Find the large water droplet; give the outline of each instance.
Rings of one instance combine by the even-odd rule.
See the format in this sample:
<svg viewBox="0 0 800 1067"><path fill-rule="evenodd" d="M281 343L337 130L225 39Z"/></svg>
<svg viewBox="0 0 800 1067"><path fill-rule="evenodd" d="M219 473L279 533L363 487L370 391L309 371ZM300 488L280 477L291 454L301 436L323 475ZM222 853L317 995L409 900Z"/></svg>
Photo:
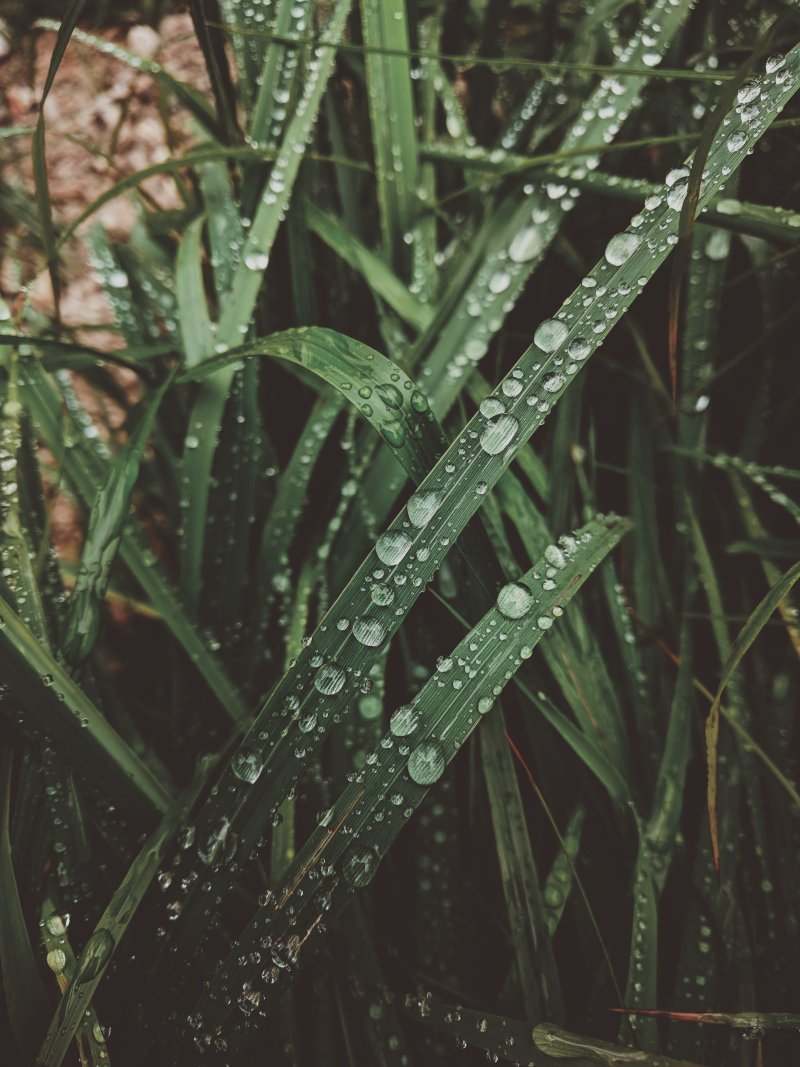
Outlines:
<svg viewBox="0 0 800 1067"><path fill-rule="evenodd" d="M516 233L508 248L508 256L514 263L525 263L533 259L543 249L543 239L539 228L535 226L530 226Z"/></svg>
<svg viewBox="0 0 800 1067"><path fill-rule="evenodd" d="M257 781L263 769L263 758L260 751L247 745L242 745L234 755L231 761L231 768L235 776L250 785Z"/></svg>
<svg viewBox="0 0 800 1067"><path fill-rule="evenodd" d="M551 319L541 322L534 334L534 342L541 350L548 354L554 352L564 341L568 334L568 328L562 321Z"/></svg>
<svg viewBox="0 0 800 1067"><path fill-rule="evenodd" d="M415 527L422 528L429 523L440 506L443 499L443 493L439 491L428 491L413 494L407 504L407 511L409 519Z"/></svg>
<svg viewBox="0 0 800 1067"><path fill-rule="evenodd" d="M444 750L440 742L433 739L422 742L412 751L408 759L408 772L413 781L421 785L431 785L441 777L446 765Z"/></svg>
<svg viewBox="0 0 800 1067"><path fill-rule="evenodd" d="M529 588L520 582L511 582L504 586L498 593L496 604L498 609L503 616L510 619L518 619L527 614L533 603L533 596Z"/></svg>
<svg viewBox="0 0 800 1067"><path fill-rule="evenodd" d="M420 720L420 714L416 705L411 704L398 707L392 715L390 721L390 732L396 736L401 737L408 736L416 730Z"/></svg>
<svg viewBox="0 0 800 1067"><path fill-rule="evenodd" d="M357 640L362 644L369 647L377 647L385 640L386 634L386 628L378 619L368 616L363 616L356 619L353 625L353 633Z"/></svg>
<svg viewBox="0 0 800 1067"><path fill-rule="evenodd" d="M384 564L392 566L401 562L408 552L412 543L410 538L402 531L388 530L377 539L375 547L377 556Z"/></svg>
<svg viewBox="0 0 800 1067"><path fill-rule="evenodd" d="M379 856L374 848L355 842L347 851L342 860L341 868L343 876L350 886L354 888L360 888L365 886L371 881L375 874L379 863Z"/></svg>
<svg viewBox="0 0 800 1067"><path fill-rule="evenodd" d="M314 686L321 693L325 695L333 695L339 692L342 688L344 684L346 675L344 670L335 662L331 662L322 665L318 670L314 678Z"/></svg>
<svg viewBox="0 0 800 1067"><path fill-rule="evenodd" d="M244 259L244 265L249 270L258 271L265 270L269 262L269 254L258 251L250 251L245 254Z"/></svg>
<svg viewBox="0 0 800 1067"><path fill-rule="evenodd" d="M556 544L549 544L544 551L544 557L547 562L557 569L563 569L566 565L566 560L563 552Z"/></svg>
<svg viewBox="0 0 800 1067"><path fill-rule="evenodd" d="M481 448L490 455L501 454L517 434L519 427L517 419L509 415L500 415L488 422L481 436L480 441Z"/></svg>
<svg viewBox="0 0 800 1067"><path fill-rule="evenodd" d="M605 250L605 258L608 263L614 266L621 266L627 261L641 244L641 238L633 233L624 231L613 236L609 241Z"/></svg>

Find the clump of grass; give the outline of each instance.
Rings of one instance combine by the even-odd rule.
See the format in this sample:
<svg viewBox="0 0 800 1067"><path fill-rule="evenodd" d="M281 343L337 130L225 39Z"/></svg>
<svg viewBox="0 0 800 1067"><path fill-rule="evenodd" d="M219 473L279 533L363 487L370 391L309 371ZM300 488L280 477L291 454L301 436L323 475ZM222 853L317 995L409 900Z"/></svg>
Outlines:
<svg viewBox="0 0 800 1067"><path fill-rule="evenodd" d="M798 958L797 823L797 462L791 448L798 396L791 369L798 240L792 99L800 81L796 15L788 8L693 6L684 0L589 6L279 0L271 3L191 5L211 88L207 99L165 69L80 26L83 4L68 5L44 90L52 93L66 46L103 51L147 74L193 118L198 143L188 152L118 181L67 227L53 210L47 181L48 122L8 131L8 144L33 133L35 203L9 235L9 249L32 242L57 300L51 319L33 309L30 276L0 309L2 801L0 957L7 1019L21 1062L258 1064L483 1062L705 1064L786 1062L800 1023L788 1010ZM118 345L92 347L59 321L64 253L82 239L114 315ZM64 559L50 510L69 497L86 517L78 569ZM93 217L114 196L132 197L139 215L128 245L113 243ZM184 206L167 214L140 189L153 174L171 173ZM91 414L106 397L125 407L124 430L105 442ZM136 391L121 389L118 366L136 374ZM660 270L677 248L681 269Z"/></svg>

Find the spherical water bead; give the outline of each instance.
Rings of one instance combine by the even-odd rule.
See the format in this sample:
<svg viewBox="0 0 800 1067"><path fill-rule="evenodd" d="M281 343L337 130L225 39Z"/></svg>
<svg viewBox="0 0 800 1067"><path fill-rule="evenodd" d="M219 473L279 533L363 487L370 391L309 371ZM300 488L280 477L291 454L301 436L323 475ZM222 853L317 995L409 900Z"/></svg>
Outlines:
<svg viewBox="0 0 800 1067"><path fill-rule="evenodd" d="M116 289L121 289L126 288L129 284L129 280L128 275L122 270L116 269L109 272L106 279L109 286Z"/></svg>
<svg viewBox="0 0 800 1067"><path fill-rule="evenodd" d="M496 455L502 453L518 433L519 425L517 419L509 415L501 415L489 420L480 438L480 446L488 455Z"/></svg>
<svg viewBox="0 0 800 1067"><path fill-rule="evenodd" d="M729 136L726 143L727 147L730 152L736 152L743 148L747 141L747 136L744 130L737 130Z"/></svg>
<svg viewBox="0 0 800 1067"><path fill-rule="evenodd" d="M244 259L244 265L249 270L258 271L265 270L269 262L269 254L257 251L252 251L245 254Z"/></svg>
<svg viewBox="0 0 800 1067"><path fill-rule="evenodd" d="M492 418L505 413L505 406L502 401L495 397L487 397L480 402L479 409L480 413L487 418Z"/></svg>
<svg viewBox="0 0 800 1067"><path fill-rule="evenodd" d="M508 289L511 281L511 275L504 271L500 271L491 276L488 287L491 293L498 295Z"/></svg>
<svg viewBox="0 0 800 1067"><path fill-rule="evenodd" d="M390 721L390 730L393 735L399 737L404 737L409 735L415 731L420 721L420 713L416 705L405 705L396 709L392 715Z"/></svg>
<svg viewBox="0 0 800 1067"><path fill-rule="evenodd" d="M378 538L375 547L376 553L383 564L391 566L398 564L404 559L412 544L411 539L401 531L388 530Z"/></svg>
<svg viewBox="0 0 800 1067"><path fill-rule="evenodd" d="M530 226L517 232L508 247L508 256L512 262L520 264L532 261L542 250L544 246L544 239L538 226Z"/></svg>
<svg viewBox="0 0 800 1067"><path fill-rule="evenodd" d="M501 386L503 393L510 398L513 398L519 396L523 389L523 384L518 377L510 377L503 381Z"/></svg>
<svg viewBox="0 0 800 1067"><path fill-rule="evenodd" d="M55 949L48 952L46 959L48 967L56 974L62 974L66 966L66 955L64 951L60 949Z"/></svg>
<svg viewBox="0 0 800 1067"><path fill-rule="evenodd" d="M747 104L757 100L761 93L761 82L760 78L754 78L745 82L737 91L737 99L740 104Z"/></svg>
<svg viewBox="0 0 800 1067"><path fill-rule="evenodd" d="M505 585L498 593L496 604L499 611L504 617L511 619L518 619L524 617L529 611L533 603L533 596L529 588L521 582L512 582Z"/></svg>
<svg viewBox="0 0 800 1067"><path fill-rule="evenodd" d="M264 763L261 752L244 744L234 755L231 761L231 768L235 776L245 783L252 784L257 781L262 772Z"/></svg>
<svg viewBox="0 0 800 1067"><path fill-rule="evenodd" d="M375 875L379 861L379 856L374 848L354 842L347 851L342 860L341 871L348 884L354 888L361 888L367 885Z"/></svg>
<svg viewBox="0 0 800 1067"><path fill-rule="evenodd" d="M363 616L356 619L353 624L353 634L358 641L362 644L369 647L377 647L385 640L387 631L384 625L378 619L368 616Z"/></svg>
<svg viewBox="0 0 800 1067"><path fill-rule="evenodd" d="M765 69L768 74L773 74L785 66L785 57L781 54L776 54L767 58L765 65Z"/></svg>
<svg viewBox="0 0 800 1067"><path fill-rule="evenodd" d="M588 357L591 350L590 342L586 338L579 337L572 340L567 347L566 352L568 357L573 360L580 361Z"/></svg>
<svg viewBox="0 0 800 1067"><path fill-rule="evenodd" d="M564 341L568 334L568 328L563 322L553 319L542 321L534 333L534 343L543 351L549 354L555 351Z"/></svg>
<svg viewBox="0 0 800 1067"><path fill-rule="evenodd" d="M55 937L63 937L66 933L66 925L63 918L59 915L54 913L46 919L45 924L49 933Z"/></svg>
<svg viewBox="0 0 800 1067"><path fill-rule="evenodd" d="M556 393L564 384L566 379L564 375L558 372L551 372L546 375L542 381L542 387L546 393Z"/></svg>
<svg viewBox="0 0 800 1067"><path fill-rule="evenodd" d="M480 715L487 714L493 706L493 698L487 696L483 696L478 700L477 709Z"/></svg>
<svg viewBox="0 0 800 1067"><path fill-rule="evenodd" d="M440 490L414 493L407 503L407 516L414 527L421 528L429 523L441 505L444 495Z"/></svg>
<svg viewBox="0 0 800 1067"><path fill-rule="evenodd" d="M556 544L551 544L546 547L544 551L544 557L547 562L558 569L563 569L566 564L565 556L561 549Z"/></svg>
<svg viewBox="0 0 800 1067"><path fill-rule="evenodd" d="M553 624L553 618L546 616L542 616L537 619L537 627L542 630L548 630Z"/></svg>
<svg viewBox="0 0 800 1067"><path fill-rule="evenodd" d="M728 234L724 230L713 229L704 245L705 256L713 261L722 261L727 257L730 244L730 239Z"/></svg>
<svg viewBox="0 0 800 1067"><path fill-rule="evenodd" d="M372 602L378 606L384 607L389 605L394 601L395 595L394 591L390 586L381 583L377 583L371 586L370 593Z"/></svg>
<svg viewBox="0 0 800 1067"><path fill-rule="evenodd" d="M407 765L409 774L413 781L421 785L429 785L434 783L440 778L444 771L446 763L444 749L439 741L432 739L421 742L416 746L409 756Z"/></svg>
<svg viewBox="0 0 800 1067"><path fill-rule="evenodd" d="M333 695L339 692L344 685L346 676L344 671L336 662L331 662L322 665L318 670L314 678L314 686L321 693L325 695Z"/></svg>
<svg viewBox="0 0 800 1067"><path fill-rule="evenodd" d="M605 250L605 259L611 266L621 266L626 263L641 244L641 238L637 235L626 230L613 236L609 241Z"/></svg>

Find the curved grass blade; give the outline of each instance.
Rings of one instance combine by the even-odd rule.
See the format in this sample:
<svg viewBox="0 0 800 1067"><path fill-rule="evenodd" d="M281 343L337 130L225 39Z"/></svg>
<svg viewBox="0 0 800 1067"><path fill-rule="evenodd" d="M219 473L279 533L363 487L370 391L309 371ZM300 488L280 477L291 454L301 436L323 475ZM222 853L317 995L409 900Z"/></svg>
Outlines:
<svg viewBox="0 0 800 1067"><path fill-rule="evenodd" d="M76 40L104 54L112 56L135 70L151 75L157 83L175 96L200 123L202 127L215 136L218 132L217 119L212 109L202 95L191 86L173 77L155 61L128 51L113 41L79 30L73 30L71 34ZM66 21L61 23L47 18L37 19L35 24L37 28L60 32ZM72 6L83 6L72 1Z"/></svg>
<svg viewBox="0 0 800 1067"><path fill-rule="evenodd" d="M42 239L52 286L56 312L58 317L60 302L60 286L54 229L47 173L44 107L65 51L87 0L68 0L61 24L56 24L57 36L39 103L38 116L32 143L32 159L36 199Z"/></svg>
<svg viewBox="0 0 800 1067"><path fill-rule="evenodd" d="M552 1067L557 1064L569 1067L634 1067L699 1067L689 1062L668 1057L648 1055L636 1049L612 1044L573 1033L551 1023L541 1023L532 1029L528 1023L472 1009L441 1003L428 994L406 996L403 1006L407 1015L456 1039L461 1046L468 1044L485 1050L491 1056L515 1063L523 1062L534 1067Z"/></svg>
<svg viewBox="0 0 800 1067"><path fill-rule="evenodd" d="M124 529L120 551L121 558L158 613L204 679L233 723L242 729L250 717L246 705L193 623L189 619L172 584L168 581L161 565L136 527L130 524ZM80 424L71 412L65 416L60 398L51 380L37 359L25 358L20 363L20 398L38 426L47 445L56 455L60 454L65 438L73 444L63 451L64 472L69 483L86 506L92 506L97 485L104 481L106 456L91 445Z"/></svg>
<svg viewBox="0 0 800 1067"><path fill-rule="evenodd" d="M183 346L185 366L193 367L212 354L214 342L204 287L201 262L202 236L205 218L196 219L185 229L178 248L175 272L175 288Z"/></svg>
<svg viewBox="0 0 800 1067"><path fill-rule="evenodd" d="M360 273L373 292L380 297L406 322L420 331L429 325L433 317L433 309L416 298L381 258L363 245L341 221L310 202L306 202L305 210L308 226L318 236L351 267Z"/></svg>
<svg viewBox="0 0 800 1067"><path fill-rule="evenodd" d="M51 899L47 897L43 902L42 911L41 934L47 954L47 964L55 977L62 996L75 978L77 961L68 939L64 920L58 913ZM76 1032L76 1040L82 1067L112 1067L106 1044L105 1032L99 1021L94 1006L90 1004Z"/></svg>
<svg viewBox="0 0 800 1067"><path fill-rule="evenodd" d="M480 733L481 755L508 916L511 926L512 942L527 1019L532 1023L545 1019L563 1019L563 1007L557 971L547 928L537 872L512 757L505 735L503 720L498 710L486 722Z"/></svg>
<svg viewBox="0 0 800 1067"><path fill-rule="evenodd" d="M20 1051L32 1058L35 1054L44 1026L43 1021L49 1012L48 1003L36 966L36 961L27 931L13 864L10 833L11 790L13 767L13 748L5 744L0 759L0 866L0 892L2 899L0 910L0 962L2 966L4 992L11 1028Z"/></svg>
<svg viewBox="0 0 800 1067"><path fill-rule="evenodd" d="M411 235L418 207L417 190L419 182L413 84L409 52L410 47L407 6L405 0L361 0L360 6L365 47L366 76L383 250L389 261L402 278L409 276L409 254L404 239L406 234Z"/></svg>
<svg viewBox="0 0 800 1067"><path fill-rule="evenodd" d="M41 1067L59 1067L78 1027L81 1023L103 976L155 875L172 840L184 822L205 783L210 764L207 760L198 769L192 782L166 812L160 824L147 840L114 894L83 949L78 960L74 978L64 993L40 1049L37 1064Z"/></svg>
<svg viewBox="0 0 800 1067"><path fill-rule="evenodd" d="M717 756L719 732L720 702L724 692L745 655L779 605L800 578L800 561L788 569L772 587L750 615L735 641L729 658L723 666L719 685L706 721L705 729L708 783L707 788L707 807L715 867L719 871L719 847L717 813Z"/></svg>
<svg viewBox="0 0 800 1067"><path fill-rule="evenodd" d="M280 333L211 358L195 368L182 372L178 381L200 380L239 367L243 359L255 356L270 356L292 362L320 377L356 406L378 431L391 451L415 480L421 480L446 449L446 440L431 412L426 398L411 378L391 361L368 346L330 330L318 327L301 327Z"/></svg>
<svg viewBox="0 0 800 1067"><path fill-rule="evenodd" d="M629 529L627 521L612 516L595 520L576 533L562 551L555 581L542 577L554 571L547 554L517 582L503 587L496 604L457 646L413 700L393 715L391 730L321 822L286 873L273 905L256 913L221 970L197 1004L198 1015L213 1034L233 1008L232 991L258 988L260 969L247 962L251 945L270 935L274 951L295 954L292 946L302 944L326 915L335 914L353 891L371 882L379 862L414 811L494 703L514 672L526 659L586 579ZM386 804L386 797L397 795L399 801ZM442 687L442 676L446 674L449 685Z"/></svg>
<svg viewBox="0 0 800 1067"><path fill-rule="evenodd" d="M0 597L0 661L3 665L4 680L21 704L25 718L36 724L37 730L51 737L74 767L93 782L104 782L120 802L124 801L135 811L148 816L165 810L169 802L168 794L162 785L110 725L85 694L4 600Z"/></svg>
<svg viewBox="0 0 800 1067"><path fill-rule="evenodd" d="M241 259L235 269L230 292L223 303L217 334L217 347L224 350L240 343L249 326L274 241L288 205L306 145L311 136L324 90L333 68L335 49L323 46L338 42L342 36L352 0L338 0L323 29L318 53L309 68L303 91L289 123L243 247ZM184 592L190 604L197 604L200 594L202 562L212 465L233 371L226 367L202 386L193 407L186 438L182 471L182 496L185 501L183 557L184 569Z"/></svg>
<svg viewBox="0 0 800 1067"><path fill-rule="evenodd" d="M249 820L248 838L254 843L314 751L320 746L336 718L351 702L353 693L443 560L451 546L518 451L546 417L578 369L599 345L668 255L677 230L677 211L667 199L638 216L630 238L610 243L608 252L553 318L540 323L531 346L430 472L406 507L387 528L300 655L294 668L278 682L253 724L242 749L222 776L219 790L200 815L197 834L203 848L225 820L226 832L239 832L239 824ZM799 45L787 58L780 83L773 76L762 111L747 130L745 141L732 153L725 137L718 141L711 153L707 181L700 198L704 206L798 86ZM614 291L614 316L601 316L587 290ZM389 588L392 612L381 611L372 594L375 570L381 571L380 585ZM255 783L242 781L234 769L244 756L262 767ZM316 725L309 731L298 731L293 712ZM625 244L626 256L616 253L619 244Z"/></svg>
<svg viewBox="0 0 800 1067"><path fill-rule="evenodd" d="M100 621L100 608L108 586L112 567L116 559L145 448L151 433L160 404L171 382L171 376L161 386L151 400L144 415L121 452L112 460L105 483L98 489L89 519L87 533L76 584L70 602L62 643L62 651L67 661L74 666L83 662L91 652L97 637Z"/></svg>

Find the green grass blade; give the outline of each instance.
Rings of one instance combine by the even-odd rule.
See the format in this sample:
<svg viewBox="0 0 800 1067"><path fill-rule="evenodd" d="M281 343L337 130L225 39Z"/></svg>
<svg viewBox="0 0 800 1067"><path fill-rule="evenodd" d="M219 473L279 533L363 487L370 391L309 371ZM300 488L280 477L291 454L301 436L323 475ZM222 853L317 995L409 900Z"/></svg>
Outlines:
<svg viewBox="0 0 800 1067"><path fill-rule="evenodd" d="M62 643L62 651L67 661L74 666L84 661L90 653L96 640L100 623L100 608L106 593L112 568L116 559L144 452L161 402L170 384L168 378L154 395L138 425L123 449L111 462L105 483L99 488L89 517L87 533L76 585L71 598Z"/></svg>
<svg viewBox="0 0 800 1067"><path fill-rule="evenodd" d="M543 589L541 575L550 572L546 556L517 582L503 587L494 606L443 662L412 702L394 714L391 730L354 782L346 789L301 850L285 876L273 907L258 913L239 940L237 951L198 1002L198 1012L212 1032L229 1015L230 991L257 980L252 965L246 962L250 944L264 936L263 924L267 923L275 945L285 945L292 936L305 940L319 921L320 900L325 912L342 905L352 891L370 882L379 862L411 815L494 703L513 674L560 615L582 583L627 531L630 524L614 516L595 520L578 532L562 554L558 582L550 589ZM319 861L331 874L328 885L319 886ZM441 676L453 669L455 684L442 689ZM384 798L396 792L401 802L384 808ZM372 819L377 807L384 811L381 821ZM468 662L472 665L468 672L454 665Z"/></svg>
<svg viewBox="0 0 800 1067"><path fill-rule="evenodd" d="M26 926L13 863L9 825L13 766L13 750L5 744L0 761L0 802L2 806L2 822L0 826L0 889L3 904L0 908L0 962L2 966L4 992L10 1025L19 1050L29 1057L34 1056L44 1027L43 1022L48 1012L48 1004L37 968Z"/></svg>
<svg viewBox="0 0 800 1067"><path fill-rule="evenodd" d="M36 200L42 239L47 260L57 312L60 300L60 287L54 230L47 172L44 107L65 51L85 4L85 0L68 0L63 20L57 27L57 38L50 60L47 74L39 103L39 115L33 136L32 151L32 161L36 192Z"/></svg>
<svg viewBox="0 0 800 1067"><path fill-rule="evenodd" d="M165 809L169 798L163 786L114 730L86 695L4 600L0 597L0 615L4 621L0 629L0 659L9 688L21 702L26 717L42 732L50 736L79 771L90 779L105 783L135 811L150 816Z"/></svg>
<svg viewBox="0 0 800 1067"><path fill-rule="evenodd" d="M274 241L288 205L303 155L302 149L310 139L324 90L333 68L335 50L325 46L307 74L301 97L289 123L253 220L232 280L231 289L223 304L217 332L217 347L223 350L239 344L248 329ZM208 510L208 499L211 471L224 410L231 384L233 371L226 367L202 386L193 407L185 442L182 476L182 495L184 502L184 593L192 606L199 601L203 548ZM344 29L352 0L339 0L322 31L321 40L326 46L339 41Z"/></svg>
<svg viewBox="0 0 800 1067"><path fill-rule="evenodd" d="M405 244L405 236L411 234L417 212L418 164L411 66L408 55L410 44L406 0L360 0L363 34L366 47L366 74L383 248L390 263L401 276L408 277L409 252Z"/></svg>
<svg viewBox="0 0 800 1067"><path fill-rule="evenodd" d="M361 274L374 293L379 296L406 322L418 330L422 330L431 323L433 310L413 295L381 258L363 245L341 221L308 202L305 209L308 226L315 233L345 262Z"/></svg>
<svg viewBox="0 0 800 1067"><path fill-rule="evenodd" d="M214 341L204 288L201 257L203 228L205 220L201 217L193 221L185 230L178 249L175 272L175 289L182 337L185 367L193 367L212 354Z"/></svg>
<svg viewBox="0 0 800 1067"><path fill-rule="evenodd" d="M563 1018L560 988L545 918L537 871L512 757L506 738L502 716L498 709L487 721L480 733L481 755L513 945L526 1016L532 1024L545 1018L557 1020Z"/></svg>
<svg viewBox="0 0 800 1067"><path fill-rule="evenodd" d="M41 935L47 954L47 964L53 973L62 995L74 980L77 967L77 961L68 939L66 925L51 899L47 896L42 907ZM82 1067L112 1067L106 1043L105 1031L100 1023L93 1005L89 1004L77 1030L76 1037Z"/></svg>
<svg viewBox="0 0 800 1067"><path fill-rule="evenodd" d="M216 136L217 130L217 119L213 110L202 95L197 90L172 76L155 61L131 52L112 41L80 30L74 30L71 34L75 40L106 55L112 56L133 69L151 75L156 82L180 101L200 123L203 128ZM43 18L36 21L36 28L60 32L63 24L47 18Z"/></svg>
<svg viewBox="0 0 800 1067"><path fill-rule="evenodd" d="M126 566L147 595L153 607L174 635L218 699L222 707L234 723L242 728L249 718L249 712L240 695L187 614L159 562L135 527L129 524L123 533L120 554ZM21 399L39 427L44 440L55 454L59 454L65 431L61 400L38 360L25 358L20 365ZM91 449L79 423L67 420L67 437L75 444L64 451L63 460L66 477L86 506L91 506L97 486L105 478L104 457Z"/></svg>
<svg viewBox="0 0 800 1067"><path fill-rule="evenodd" d="M65 992L53 1017L36 1060L41 1067L59 1067L78 1027L82 1021L98 986L155 875L172 840L185 821L206 779L208 765L201 765L191 784L164 814L162 821L146 841L124 878L116 890L83 949L77 962L75 978Z"/></svg>

